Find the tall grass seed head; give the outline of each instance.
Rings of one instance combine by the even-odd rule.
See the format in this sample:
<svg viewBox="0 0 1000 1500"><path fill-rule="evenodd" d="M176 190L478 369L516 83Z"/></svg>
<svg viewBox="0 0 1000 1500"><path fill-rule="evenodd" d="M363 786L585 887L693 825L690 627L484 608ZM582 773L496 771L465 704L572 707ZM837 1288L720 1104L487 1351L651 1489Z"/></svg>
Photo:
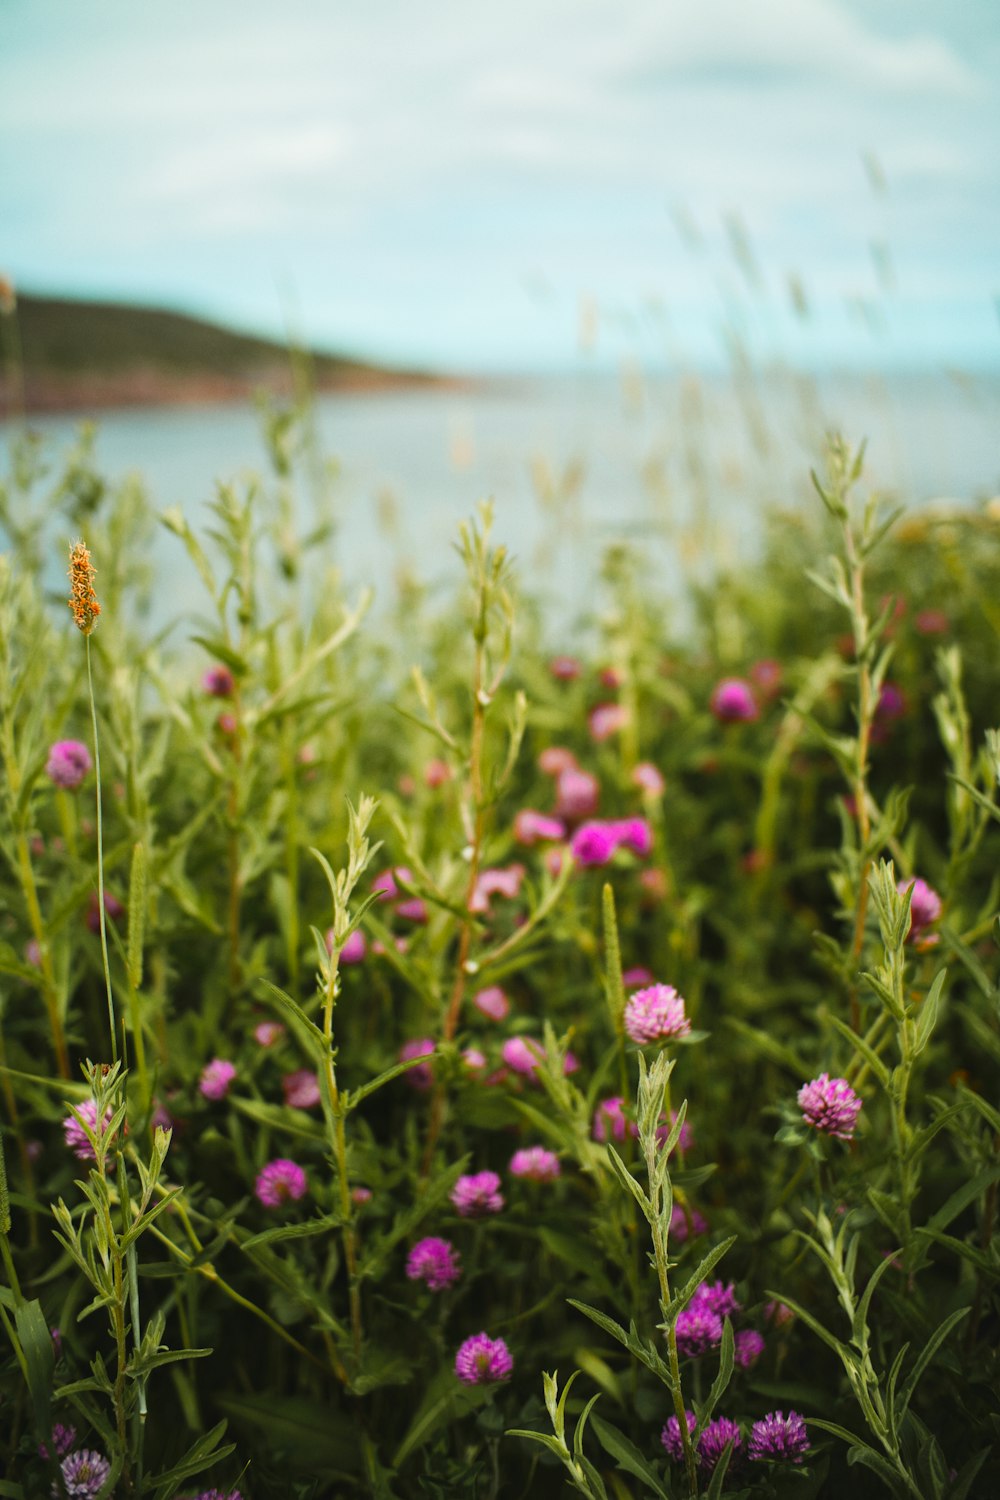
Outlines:
<svg viewBox="0 0 1000 1500"><path fill-rule="evenodd" d="M68 605L78 629L86 636L92 633L101 611L93 586L95 574L88 549L82 541L78 541L71 547L69 573L71 589Z"/></svg>

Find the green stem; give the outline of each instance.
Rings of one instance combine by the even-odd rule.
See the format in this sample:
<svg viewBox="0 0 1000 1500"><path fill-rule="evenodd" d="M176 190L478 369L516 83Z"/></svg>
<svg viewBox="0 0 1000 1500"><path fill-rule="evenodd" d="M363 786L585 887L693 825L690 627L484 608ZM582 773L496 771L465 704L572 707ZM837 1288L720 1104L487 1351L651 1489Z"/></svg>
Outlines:
<svg viewBox="0 0 1000 1500"><path fill-rule="evenodd" d="M100 932L104 974L106 987L112 1058L113 1063L118 1061L118 1050L113 996L109 962L103 869L103 825L98 724L93 682L90 634L85 637L89 695L91 712L95 756L97 851L97 864Z"/></svg>

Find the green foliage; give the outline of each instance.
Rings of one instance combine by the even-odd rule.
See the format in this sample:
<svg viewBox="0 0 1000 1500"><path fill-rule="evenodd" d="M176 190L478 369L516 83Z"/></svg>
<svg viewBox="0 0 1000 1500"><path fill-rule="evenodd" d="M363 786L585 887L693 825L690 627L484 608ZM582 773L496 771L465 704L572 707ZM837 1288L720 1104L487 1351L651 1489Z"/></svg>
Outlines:
<svg viewBox="0 0 1000 1500"><path fill-rule="evenodd" d="M155 577L149 565L154 518L138 484L106 484L86 434L58 474L34 439L19 439L0 491L0 976L0 1220L4 1493L36 1500L59 1484L52 1425L70 1425L111 1463L108 1493L168 1500L209 1484L251 1496L547 1495L566 1480L584 1495L799 1497L837 1491L961 1500L1000 1485L993 1400L1000 1340L1000 1053L997 663L1000 530L986 509L898 518L864 499L860 455L833 444L814 527L779 518L760 561L692 589L696 618L680 639L637 554L612 546L577 674L556 675L488 506L462 530L463 594L438 612L415 594L401 616L373 625L365 591L343 585L327 563L331 525L304 407L266 410L267 478L218 487L205 530L175 511L161 518ZM100 743L108 949L120 1062L110 1066L105 968L94 920L98 870L94 771L74 790L45 771L53 742L92 739L83 646L40 582L57 537L83 531L94 555L103 614L90 643ZM753 1423L777 1409L805 1417L809 1447L797 1464L748 1458ZM631 995L655 981L679 992L691 1030L637 1042ZM151 636L143 620L151 586L167 597L182 568L202 591L203 609L172 635ZM510 1350L510 1378L466 1384L454 1372L458 1348L481 1331ZM825 1073L861 1102L855 1117L810 1115L797 1092ZM407 1258L429 1236L454 1246L456 1278L430 1287ZM617 846L592 864L574 834L591 791ZM717 682L739 676L752 691L756 717L726 723L710 707ZM503 1210L464 1214L460 1178L495 1171ZM303 471L319 484L315 529L300 537L294 520ZM554 1154L522 1175L512 1153L533 1146ZM562 819L563 837L542 838L525 813ZM587 720L609 701L620 712L608 734Z"/></svg>

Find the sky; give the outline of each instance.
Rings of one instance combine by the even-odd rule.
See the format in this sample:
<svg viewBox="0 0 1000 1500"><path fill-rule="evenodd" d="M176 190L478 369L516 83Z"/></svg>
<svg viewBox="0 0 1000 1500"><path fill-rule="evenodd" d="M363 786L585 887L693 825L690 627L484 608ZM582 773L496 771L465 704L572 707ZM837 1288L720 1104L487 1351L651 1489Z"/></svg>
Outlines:
<svg viewBox="0 0 1000 1500"><path fill-rule="evenodd" d="M745 350L752 359L815 366L988 369L1000 368L1000 12L999 0L505 0L281 0L87 0L0 0L0 270L25 290L152 303L393 363L470 371L711 364Z"/></svg>

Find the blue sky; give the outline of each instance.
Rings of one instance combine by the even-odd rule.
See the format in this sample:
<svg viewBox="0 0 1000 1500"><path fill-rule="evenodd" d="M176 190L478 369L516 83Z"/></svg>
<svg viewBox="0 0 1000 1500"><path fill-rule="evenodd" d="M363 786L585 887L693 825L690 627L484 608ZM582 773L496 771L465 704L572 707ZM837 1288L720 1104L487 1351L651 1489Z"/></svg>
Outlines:
<svg viewBox="0 0 1000 1500"><path fill-rule="evenodd" d="M815 364L996 368L1000 362L1000 7L996 0L538 0L365 0L238 0L87 0L3 0L0 20L0 268L28 289L155 302L280 335L288 323L313 342L390 360L471 369L569 368L581 360L700 363L719 358L729 330L747 341L755 356ZM788 277L798 277L808 313L795 313Z"/></svg>

